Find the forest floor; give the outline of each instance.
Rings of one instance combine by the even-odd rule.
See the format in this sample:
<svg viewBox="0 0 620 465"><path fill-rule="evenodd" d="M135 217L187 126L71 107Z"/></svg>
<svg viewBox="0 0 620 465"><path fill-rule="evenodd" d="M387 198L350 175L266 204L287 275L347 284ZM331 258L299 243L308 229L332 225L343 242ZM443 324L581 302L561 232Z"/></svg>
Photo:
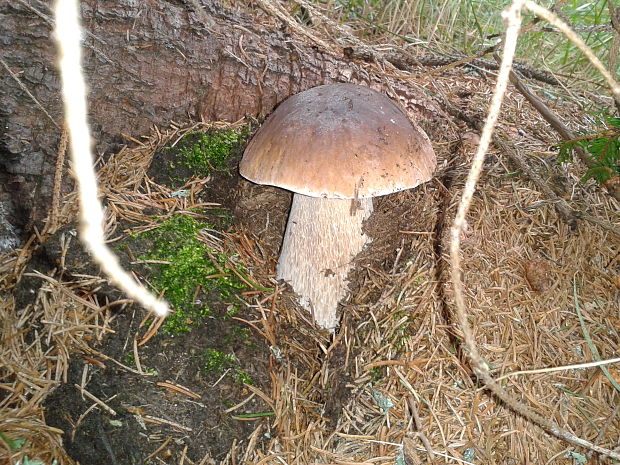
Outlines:
<svg viewBox="0 0 620 465"><path fill-rule="evenodd" d="M449 231L477 142L476 131L455 116L439 121L413 115L431 138L440 164L433 180L415 189L378 198L366 229L373 242L362 253L350 278L351 296L340 306L341 325L333 336L315 327L287 288L275 280L275 267L291 197L286 191L250 184L235 169L256 122L198 124L185 128L162 128L108 157L98 168L108 237L122 264L152 289L173 301L176 312L164 321L135 306L101 278L76 238L76 193L69 193L51 214L46 230L34 235L22 249L0 260L0 283L7 292L0 303L3 429L0 439L11 453L30 456L29 463L134 464L401 464L436 463L515 464L531 463L582 464L588 459L588 451L563 443L513 412L480 387L463 352L448 273ZM494 146L489 152L462 238L463 273L470 320L480 351L496 377L522 370L562 366L619 356L620 239L600 224L618 225L619 204L592 182L581 183L582 166L557 162L556 134L517 91L510 88L496 131L553 190L557 198L548 198ZM612 449L620 438L618 369L587 368L509 377L501 382L513 396L580 437ZM454 68L410 84L476 119L483 119L495 81L471 68ZM568 95L549 85L544 94L553 111L575 132L592 128L579 92ZM564 222L554 208L558 198L599 221ZM211 144L202 134L215 135L228 150L198 166L194 156Z"/></svg>

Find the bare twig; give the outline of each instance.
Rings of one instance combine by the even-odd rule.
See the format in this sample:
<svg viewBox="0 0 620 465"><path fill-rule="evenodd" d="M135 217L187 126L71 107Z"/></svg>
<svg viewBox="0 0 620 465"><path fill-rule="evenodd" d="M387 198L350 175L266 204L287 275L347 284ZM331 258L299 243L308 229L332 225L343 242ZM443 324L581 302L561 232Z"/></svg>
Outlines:
<svg viewBox="0 0 620 465"><path fill-rule="evenodd" d="M620 238L620 229L616 226L599 218L581 211L574 210L567 201L557 195L533 168L532 169L515 147L499 135L493 136L493 143L501 149L504 154L506 154L513 164L529 179L535 184L539 191L543 193L553 204L561 218L570 226L574 226L577 219L582 219L595 224Z"/></svg>
<svg viewBox="0 0 620 465"><path fill-rule="evenodd" d="M60 206L61 188L62 176L68 141L68 136L67 129L63 128L59 144L58 152L55 169L53 189L52 206L48 222L46 226L46 233L52 234L57 231Z"/></svg>
<svg viewBox="0 0 620 465"><path fill-rule="evenodd" d="M608 65L609 69L612 73L618 69L618 65L620 58L620 8L614 6L614 2L612 0L608 0L608 9L610 14L611 24L614 32L611 44L609 50L609 61ZM619 115L620 115L620 102L616 101L616 108ZM620 71L615 72L617 80L620 80Z"/></svg>
<svg viewBox="0 0 620 465"><path fill-rule="evenodd" d="M620 403L618 403L608 417L605 423L601 429L600 430L598 435L596 439L597 442L599 442L604 438L606 433L609 428L610 424L614 422L615 418L620 410ZM588 453L588 457L592 456L592 452Z"/></svg>
<svg viewBox="0 0 620 465"><path fill-rule="evenodd" d="M295 0L296 3L310 11L313 16L317 17L320 21L328 26L333 32L337 33L339 37L344 37L356 46L365 50L376 60L380 60L380 54L379 54L361 40L354 35L347 31L337 23L323 14L311 2L304 0Z"/></svg>
<svg viewBox="0 0 620 465"><path fill-rule="evenodd" d="M519 152L517 148L504 137L500 135L494 135L492 139L494 144L498 147L523 174L535 184L540 192L541 192L551 201L559 215L569 226L573 226L576 220L581 219L597 225L615 235L620 237L620 229L616 226L607 221L581 210L576 210L565 200L557 195L541 177L530 165ZM482 131L482 123L462 112L448 101L442 98L442 104L450 114L464 121L470 126L478 131Z"/></svg>
<svg viewBox="0 0 620 465"><path fill-rule="evenodd" d="M117 414L115 410L110 407L104 402L89 392L81 386L77 384L74 384L74 387L78 389L80 393L87 397L110 414L114 416Z"/></svg>
<svg viewBox="0 0 620 465"><path fill-rule="evenodd" d="M489 54L495 52L501 45L501 41L493 46L486 49L475 55L464 57L458 60L435 69L418 76L418 79L424 78L429 76L434 75L440 74L453 68L478 60L483 57Z"/></svg>
<svg viewBox="0 0 620 465"><path fill-rule="evenodd" d="M563 21L555 14L530 0L525 0L524 5L532 12L537 15L542 17L563 32L568 39L583 52L592 64L606 80L610 88L613 97L616 103L616 106L620 106L620 85L611 74L578 35Z"/></svg>
<svg viewBox="0 0 620 465"><path fill-rule="evenodd" d="M491 375L488 367L479 352L468 320L461 275L460 242L464 224L483 165L485 154L491 142L493 129L497 121L503 98L506 91L520 27L520 13L525 4L535 12L541 9L538 5L534 5L528 0L515 0L503 13L506 22L505 49L495 89L477 151L474 158L451 230L450 255L451 271L456 309L456 316L464 337L465 345L474 372L483 383L503 402L515 412L559 438L572 444L580 446L620 460L620 453L599 446L576 436L519 402L499 385ZM545 9L545 17L551 14Z"/></svg>
<svg viewBox="0 0 620 465"><path fill-rule="evenodd" d="M519 79L515 73L511 71L509 77L511 82L519 91L539 112L544 118L560 135L565 140L570 140L575 139L575 136L544 103L544 102L528 89L524 83ZM595 162L589 154L579 145L574 145L574 149L580 159L586 166L591 167L595 165ZM620 189L616 186L615 190L609 192L620 202ZM496 53L494 56L497 61L501 60ZM610 189L613 189L613 184L610 184Z"/></svg>
<svg viewBox="0 0 620 465"><path fill-rule="evenodd" d="M192 432L192 428L188 427L172 421L163 418L157 417L150 415L143 415L142 417L144 421L156 424L161 424L165 425L181 430L181 431Z"/></svg>
<svg viewBox="0 0 620 465"><path fill-rule="evenodd" d="M570 225L574 225L575 221L575 213L564 199L559 198L542 178L529 165L518 152L516 148L510 144L504 139L498 135L493 137L493 141L511 161L519 169L524 173L526 177L530 179L544 195L554 202L554 206L564 221Z"/></svg>
<svg viewBox="0 0 620 465"><path fill-rule="evenodd" d="M613 363L620 363L620 358L615 358L613 359L602 360L586 363L569 365L537 369L519 371L508 373L497 378L496 381L500 381L510 377L528 374L535 374L546 373L569 370L591 368Z"/></svg>
<svg viewBox="0 0 620 465"><path fill-rule="evenodd" d="M78 6L76 0L58 0L55 9L56 28L55 33L60 54L59 67L62 80L62 91L67 127L70 134L72 159L79 190L81 209L81 237L87 247L108 277L113 282L127 294L158 315L165 316L169 311L167 303L158 299L137 282L121 267L117 258L106 245L102 225L104 221L104 214L98 199L97 181L93 166L90 131L87 120L86 97L86 87L82 71L81 32Z"/></svg>
<svg viewBox="0 0 620 465"><path fill-rule="evenodd" d="M60 127L53 118L50 114L23 83L21 81L18 77L10 68L4 60L0 57L0 63L4 67L11 77L15 80L18 85L42 111L48 118L56 128L60 129Z"/></svg>
<svg viewBox="0 0 620 465"><path fill-rule="evenodd" d="M575 279L573 282L573 295L575 308L585 340L592 355L595 360L600 361L600 356L597 348L592 341L583 317L577 294L577 285ZM620 385L602 363L599 367L614 388L620 393Z"/></svg>
<svg viewBox="0 0 620 465"><path fill-rule="evenodd" d="M164 382L157 382L156 385L179 393L185 395L194 399L198 399L202 398L196 393L185 387L171 381L166 381Z"/></svg>
<svg viewBox="0 0 620 465"><path fill-rule="evenodd" d="M157 456L160 452L164 450L172 440L172 438L168 437L157 449L148 456L146 458L143 463L149 463L150 460Z"/></svg>
<svg viewBox="0 0 620 465"><path fill-rule="evenodd" d="M257 0L257 4L266 12L271 14L277 17L293 30L306 37L316 44L325 49L326 51L333 52L333 47L317 37L308 30L297 23L288 15L278 3L271 0Z"/></svg>
<svg viewBox="0 0 620 465"><path fill-rule="evenodd" d="M408 403L412 416L414 420L416 431L415 435L420 439L424 446L427 452L429 460L432 460L433 455L433 451L429 440L423 431L422 424L421 420L418 413L415 400L412 395L407 398Z"/></svg>

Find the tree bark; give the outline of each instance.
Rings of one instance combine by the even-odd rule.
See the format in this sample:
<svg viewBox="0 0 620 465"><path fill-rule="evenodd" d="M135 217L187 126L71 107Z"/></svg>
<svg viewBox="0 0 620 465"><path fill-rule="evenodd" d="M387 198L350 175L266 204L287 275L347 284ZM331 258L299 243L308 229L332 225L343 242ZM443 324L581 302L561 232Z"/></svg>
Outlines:
<svg viewBox="0 0 620 465"><path fill-rule="evenodd" d="M285 97L317 85L333 82L357 82L389 92L409 110L433 119L439 112L425 96L386 78L379 79L366 70L373 65L352 62L326 53L291 36L286 29L272 30L257 19L226 10L213 0L203 0L204 12L193 11L191 5L172 0L83 0L81 4L83 25L87 33L84 40L84 68L89 87L89 115L97 153L113 151L125 142L121 135L139 136L149 133L153 126L167 126L172 120L181 123L194 119L234 121L246 115L268 114ZM45 216L51 195L53 172L63 123L55 45L52 39L53 19L49 4L39 0L17 0L0 4L0 37L2 62L0 77L0 121L3 132L0 137L0 199L10 223L21 226L32 218L39 220Z"/></svg>

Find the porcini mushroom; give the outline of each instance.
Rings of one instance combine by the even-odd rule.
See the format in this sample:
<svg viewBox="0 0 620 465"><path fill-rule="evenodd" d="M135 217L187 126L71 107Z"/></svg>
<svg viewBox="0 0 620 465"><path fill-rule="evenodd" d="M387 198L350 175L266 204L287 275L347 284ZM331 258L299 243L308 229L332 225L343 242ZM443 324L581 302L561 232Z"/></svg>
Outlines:
<svg viewBox="0 0 620 465"><path fill-rule="evenodd" d="M301 305L311 312L317 325L332 331L338 326L337 305L348 293L347 277L355 257L369 240L361 228L373 209L372 198L414 187L430 179L436 166L436 158L430 142L423 130L410 121L402 109L386 96L367 87L350 84L335 84L316 87L288 98L269 116L248 145L240 165L240 174L252 182L276 186L293 191L293 200L277 268L277 278L288 282L299 296Z"/></svg>

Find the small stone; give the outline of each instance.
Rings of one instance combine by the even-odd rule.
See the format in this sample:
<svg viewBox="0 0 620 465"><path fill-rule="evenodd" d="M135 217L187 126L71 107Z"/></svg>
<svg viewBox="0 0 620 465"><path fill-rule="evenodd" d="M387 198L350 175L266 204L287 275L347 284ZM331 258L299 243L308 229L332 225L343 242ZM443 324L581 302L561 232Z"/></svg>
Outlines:
<svg viewBox="0 0 620 465"><path fill-rule="evenodd" d="M534 259L524 263L524 269L525 277L531 289L535 292L540 293L544 292L550 288L553 280L552 268L548 261L541 259Z"/></svg>

